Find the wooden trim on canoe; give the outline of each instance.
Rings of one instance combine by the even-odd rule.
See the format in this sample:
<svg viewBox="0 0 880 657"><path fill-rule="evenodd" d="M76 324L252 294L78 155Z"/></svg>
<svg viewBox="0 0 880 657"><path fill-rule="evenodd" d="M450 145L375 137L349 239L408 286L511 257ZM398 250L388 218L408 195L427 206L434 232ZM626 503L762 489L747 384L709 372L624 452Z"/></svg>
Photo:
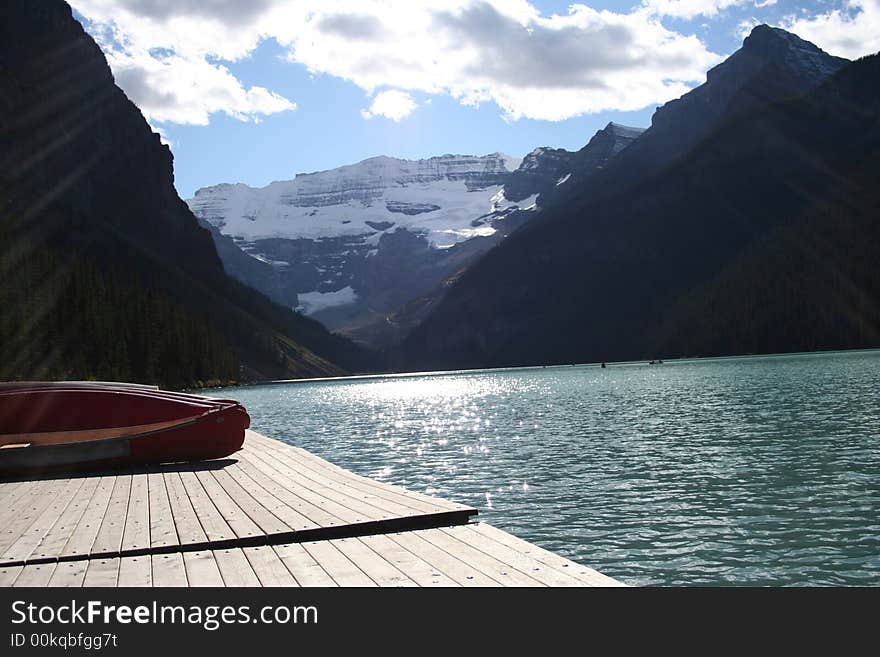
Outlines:
<svg viewBox="0 0 880 657"><path fill-rule="evenodd" d="M0 435L0 449L10 446L20 447L23 442L33 446L44 445L56 445L124 437L160 431L179 425L188 423L200 417L201 413L194 416L156 423L123 427L116 427L75 431L63 431L23 434L10 434Z"/></svg>
<svg viewBox="0 0 880 657"><path fill-rule="evenodd" d="M7 389L44 389L74 387L105 388L111 388L152 391L161 391L157 385L117 382L93 381L9 381L7 382L0 382L0 390Z"/></svg>

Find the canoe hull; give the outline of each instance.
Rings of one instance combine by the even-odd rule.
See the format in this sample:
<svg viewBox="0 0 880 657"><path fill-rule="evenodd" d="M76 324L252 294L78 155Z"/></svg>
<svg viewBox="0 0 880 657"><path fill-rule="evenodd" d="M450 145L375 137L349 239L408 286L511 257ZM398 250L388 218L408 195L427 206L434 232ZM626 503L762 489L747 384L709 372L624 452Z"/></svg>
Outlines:
<svg viewBox="0 0 880 657"><path fill-rule="evenodd" d="M230 400L222 400L186 394L139 388L134 389L108 386L69 385L65 387L28 387L0 390L0 434L85 430L103 427L117 427L147 424L152 422L190 418L217 407L220 403L237 403Z"/></svg>
<svg viewBox="0 0 880 657"><path fill-rule="evenodd" d="M239 402L172 393L124 390L104 391L54 388L43 391L21 390L16 401L0 393L0 420L6 419L6 426L0 423L0 433L6 430L6 443L20 435L20 444L11 444L0 450L0 476L7 477L64 471L76 471L139 466L158 463L198 461L226 457L241 449L251 419ZM133 433L124 423L146 420L162 419L166 423L155 430ZM107 415L120 424L117 436L106 437L107 429L101 428L102 402ZM38 444L47 434L26 434L29 428L58 433L51 444ZM102 438L93 440L81 438L90 429L102 432ZM29 408L38 410L23 416L19 413ZM28 436L37 436L34 444L28 443ZM65 423L65 410L70 419Z"/></svg>
<svg viewBox="0 0 880 657"><path fill-rule="evenodd" d="M249 427L250 419L242 406L237 404L218 409L199 417L196 421L173 430L135 437L130 440L132 460L137 463L154 462L161 460L188 461L226 457L241 449L244 441L245 430Z"/></svg>

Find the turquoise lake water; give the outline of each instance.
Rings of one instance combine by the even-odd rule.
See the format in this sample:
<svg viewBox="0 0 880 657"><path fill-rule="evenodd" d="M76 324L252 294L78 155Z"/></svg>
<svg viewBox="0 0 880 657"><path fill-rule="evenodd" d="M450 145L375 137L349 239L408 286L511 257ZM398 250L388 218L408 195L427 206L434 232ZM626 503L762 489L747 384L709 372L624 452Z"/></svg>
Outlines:
<svg viewBox="0 0 880 657"><path fill-rule="evenodd" d="M623 364L518 369L231 388L221 394L242 400L251 415L253 430L305 448L359 474L478 507L482 520L633 585L880 585L880 351L669 361L661 365Z"/></svg>

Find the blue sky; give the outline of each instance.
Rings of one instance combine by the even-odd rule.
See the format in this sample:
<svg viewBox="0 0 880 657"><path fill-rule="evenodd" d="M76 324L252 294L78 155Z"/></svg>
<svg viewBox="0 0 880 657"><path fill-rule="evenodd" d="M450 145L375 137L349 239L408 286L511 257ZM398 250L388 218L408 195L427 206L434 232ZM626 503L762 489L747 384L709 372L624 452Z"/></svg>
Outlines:
<svg viewBox="0 0 880 657"><path fill-rule="evenodd" d="M222 182L244 182L258 187L303 172L332 168L381 154L412 159L447 153L482 154L497 151L520 157L539 145L577 149L610 121L645 127L655 107L704 81L705 71L738 48L751 26L763 22L788 28L836 55L854 57L880 50L880 0L815 0L807 3L782 0L591 0L570 10L570 3L547 0L430 0L390 3L344 0L318 2L270 0L71 0L77 16L106 53L117 81L173 148L177 190L187 199L197 188Z"/></svg>

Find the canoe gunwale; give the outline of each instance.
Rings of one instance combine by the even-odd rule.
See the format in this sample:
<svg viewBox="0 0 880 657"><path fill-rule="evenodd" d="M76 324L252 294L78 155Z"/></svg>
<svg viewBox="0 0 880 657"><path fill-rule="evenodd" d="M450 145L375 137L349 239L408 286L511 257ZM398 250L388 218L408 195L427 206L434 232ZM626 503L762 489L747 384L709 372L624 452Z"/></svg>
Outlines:
<svg viewBox="0 0 880 657"><path fill-rule="evenodd" d="M0 435L0 446L28 442L33 448L42 447L60 448L69 445L125 439L132 439L182 427L193 423L203 416L220 409L211 409L210 411L186 418L147 425L126 426L86 430L45 432L33 434L6 434ZM101 432L116 432L109 435L104 435L93 438L87 437Z"/></svg>
<svg viewBox="0 0 880 657"><path fill-rule="evenodd" d="M161 392L158 386L149 384L97 381L6 381L0 383L0 391L22 389L32 389L36 390L62 388L68 387L89 388L96 388L105 389L109 388L151 391Z"/></svg>

